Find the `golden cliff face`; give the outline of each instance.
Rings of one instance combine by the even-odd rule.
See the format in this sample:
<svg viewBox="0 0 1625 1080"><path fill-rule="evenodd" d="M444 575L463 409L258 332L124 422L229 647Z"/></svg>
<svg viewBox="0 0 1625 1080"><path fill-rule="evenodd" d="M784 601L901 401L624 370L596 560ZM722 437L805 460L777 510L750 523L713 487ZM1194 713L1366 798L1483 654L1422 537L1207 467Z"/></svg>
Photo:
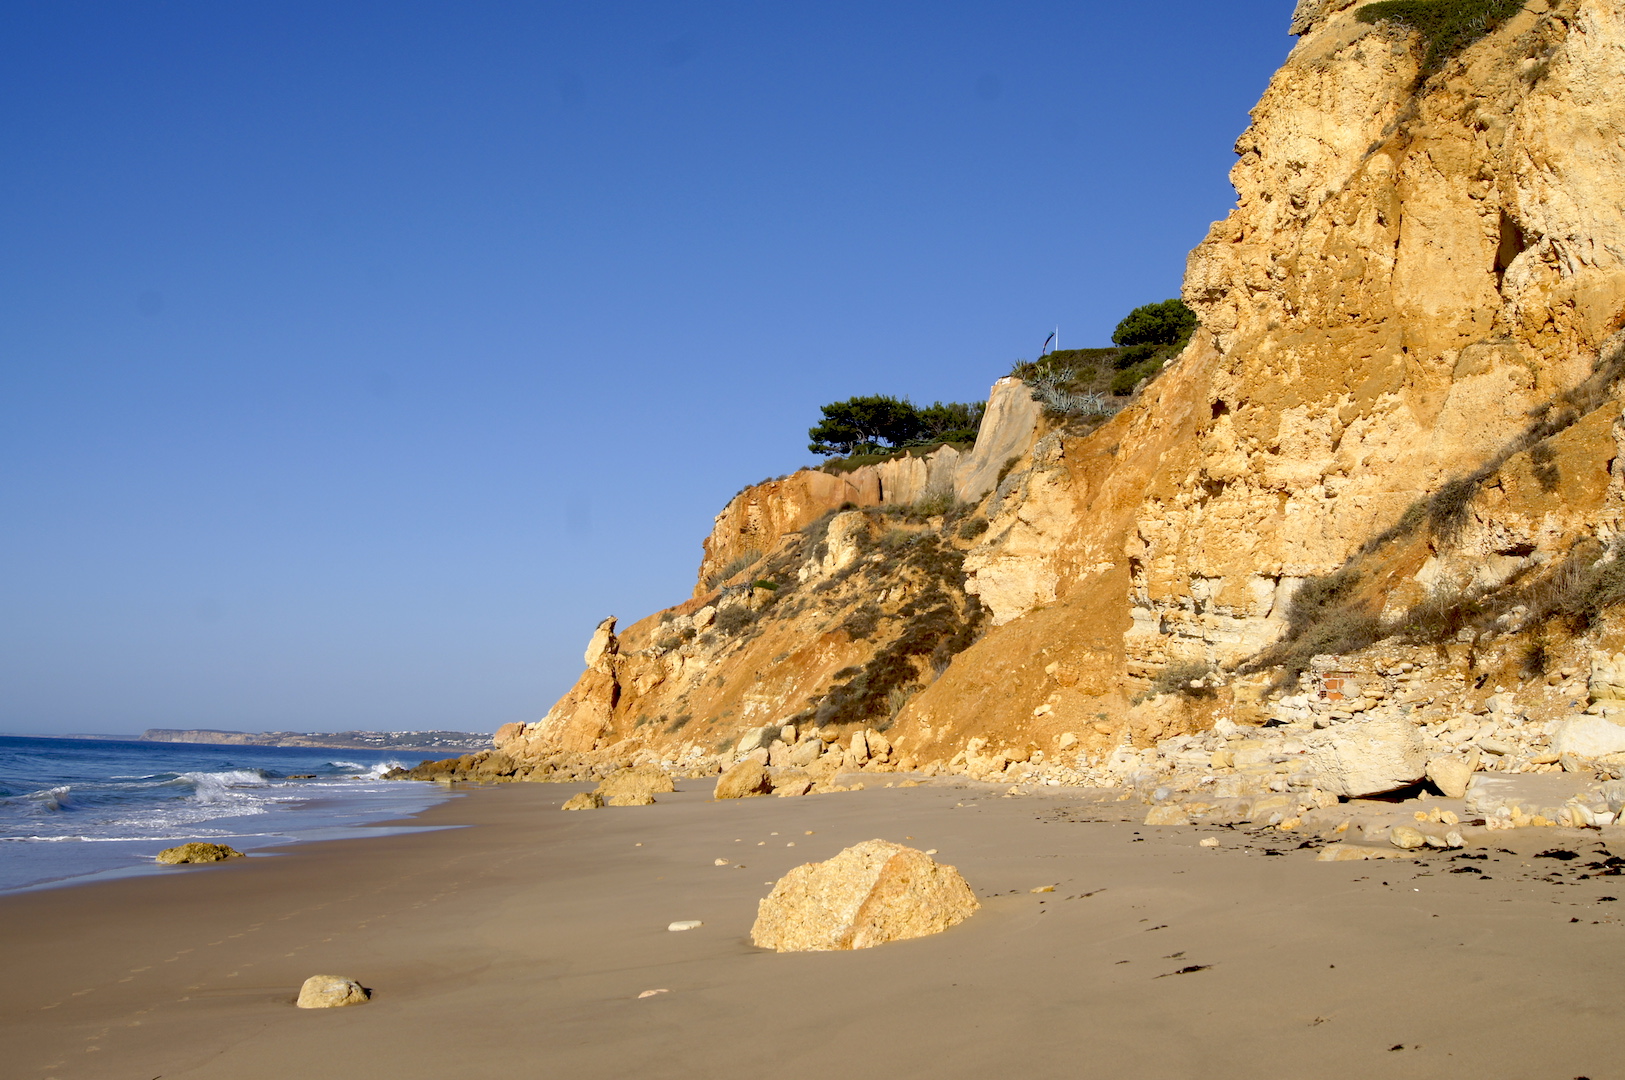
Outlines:
<svg viewBox="0 0 1625 1080"><path fill-rule="evenodd" d="M955 491L991 523L980 537L938 530L936 543L963 555L965 610L985 610L986 632L939 674L919 667L924 688L897 714L887 735L921 761L948 757L970 737L1047 747L1067 732L1087 756L1213 721L1214 710L1246 719L1246 694L1223 695L1200 716L1183 705L1130 705L1152 676L1174 663L1213 663L1231 670L1281 637L1291 596L1305 578L1335 571L1429 498L1459 480L1464 508L1443 538L1415 528L1383 554L1387 606L1395 612L1442 588L1494 584L1562 557L1580 538L1613 539L1625 517L1625 440L1616 393L1625 299L1625 11L1614 0L1537 0L1418 84L1425 46L1414 33L1361 22L1345 0L1303 0L1293 26L1303 36L1253 112L1232 174L1239 205L1189 257L1184 295L1203 323L1185 354L1110 423L1084 436L1057 429L1020 448L1021 462L1001 476L1009 448L981 450L976 472L961 462L912 465L918 480L886 479L904 494L974 471L985 488ZM703 704L737 728L792 717L831 685L837 671L876 654L831 627L837 607L859 601L847 592L762 632L772 654L736 661L755 681L709 695ZM675 610L684 619L710 593L704 583L746 551L776 551L801 567L819 562L810 544L785 539L839 505L885 506L878 475L840 481L803 473L735 497L708 542L698 598ZM579 687L528 737L556 737L597 691ZM622 736L628 705L615 703L596 741Z"/></svg>

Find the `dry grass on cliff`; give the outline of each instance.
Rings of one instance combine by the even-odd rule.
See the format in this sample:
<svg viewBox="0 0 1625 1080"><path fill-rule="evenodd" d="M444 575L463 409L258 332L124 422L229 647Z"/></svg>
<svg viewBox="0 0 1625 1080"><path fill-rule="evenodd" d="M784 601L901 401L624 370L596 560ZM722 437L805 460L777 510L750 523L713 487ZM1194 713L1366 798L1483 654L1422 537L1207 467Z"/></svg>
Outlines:
<svg viewBox="0 0 1625 1080"><path fill-rule="evenodd" d="M984 614L979 602L964 592L963 552L948 537L957 533L952 515L942 521L942 528L908 529L894 526L867 554L846 570L819 584L812 592L828 599L845 594L856 599L837 626L853 641L875 642L875 650L866 662L837 671L828 690L791 721L800 724L833 725L888 724L908 697L946 668L953 658L974 642L981 632ZM900 584L911 598L890 612L874 598Z"/></svg>
<svg viewBox="0 0 1625 1080"><path fill-rule="evenodd" d="M1625 330L1615 334L1599 353L1590 377L1530 411L1528 425L1474 471L1446 482L1435 492L1414 502L1391 527L1369 538L1351 560L1351 564L1396 541L1412 537L1426 523L1433 538L1444 544L1454 543L1470 518L1471 503L1485 483L1495 477L1512 457L1527 450L1536 480L1547 494L1557 490L1562 480L1549 440L1597 410L1617 401L1617 393L1625 376Z"/></svg>
<svg viewBox="0 0 1625 1080"><path fill-rule="evenodd" d="M1133 699L1132 704L1138 704L1143 701L1166 694L1177 694L1188 697L1207 698L1215 696L1216 691L1208 679L1218 671L1213 664L1202 662L1185 662L1172 664L1158 672L1152 679L1148 688Z"/></svg>
<svg viewBox="0 0 1625 1080"><path fill-rule="evenodd" d="M1457 640L1479 641L1500 634L1523 634L1529 636L1523 667L1538 674L1548 641L1584 634L1609 610L1625 602L1625 538L1606 545L1586 537L1553 565L1528 567L1500 585L1489 588L1439 588L1397 616L1385 619L1379 614L1382 596L1379 580L1348 566L1334 574L1306 579L1288 608L1288 629L1279 641L1242 666L1247 672L1277 669L1276 688L1292 685L1315 656L1352 654L1388 638L1414 645L1440 645Z"/></svg>

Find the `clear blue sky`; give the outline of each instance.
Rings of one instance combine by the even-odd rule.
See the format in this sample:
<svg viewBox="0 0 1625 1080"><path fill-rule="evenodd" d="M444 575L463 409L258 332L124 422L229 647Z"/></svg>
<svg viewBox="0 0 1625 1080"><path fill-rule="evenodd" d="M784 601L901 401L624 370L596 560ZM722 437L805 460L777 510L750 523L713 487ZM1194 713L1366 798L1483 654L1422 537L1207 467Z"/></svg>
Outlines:
<svg viewBox="0 0 1625 1080"><path fill-rule="evenodd" d="M608 613L629 621L687 596L710 519L741 486L809 462L805 432L823 402L874 391L945 400L974 399L1059 323L1063 346L1101 345L1129 307L1177 294L1186 253L1232 205L1230 145L1292 41L1285 32L1293 0L1029 3L299 3L10 1L0 14L0 731L129 733L150 726L490 729L540 715L575 678L591 627Z"/></svg>

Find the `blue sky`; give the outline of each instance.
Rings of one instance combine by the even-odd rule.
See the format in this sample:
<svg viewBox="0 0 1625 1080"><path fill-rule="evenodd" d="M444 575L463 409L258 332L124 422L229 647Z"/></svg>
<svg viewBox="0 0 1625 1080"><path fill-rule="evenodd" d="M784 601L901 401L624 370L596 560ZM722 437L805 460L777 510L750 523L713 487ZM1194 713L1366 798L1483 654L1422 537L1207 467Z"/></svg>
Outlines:
<svg viewBox="0 0 1625 1080"><path fill-rule="evenodd" d="M1290 1L1119 3L297 3L12 2L0 12L0 696L0 731L130 733L151 725L256 729L491 728L539 716L576 677L590 629L608 613L629 621L688 596L710 519L741 486L807 464L806 430L823 402L867 392L973 400L1059 323L1063 346L1100 345L1131 306L1176 295L1187 252L1234 202L1226 176L1246 114L1289 49Z"/></svg>

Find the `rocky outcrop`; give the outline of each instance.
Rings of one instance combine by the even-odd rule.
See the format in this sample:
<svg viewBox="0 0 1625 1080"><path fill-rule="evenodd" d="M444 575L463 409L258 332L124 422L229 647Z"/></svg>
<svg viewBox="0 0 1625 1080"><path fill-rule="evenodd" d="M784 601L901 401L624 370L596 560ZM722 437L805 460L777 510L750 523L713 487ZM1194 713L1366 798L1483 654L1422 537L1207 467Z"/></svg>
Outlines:
<svg viewBox="0 0 1625 1080"><path fill-rule="evenodd" d="M878 839L851 846L826 862L805 864L788 872L761 903L751 934L754 945L782 952L852 950L939 933L965 920L980 907L971 889L954 867L940 864L919 850Z"/></svg>
<svg viewBox="0 0 1625 1080"><path fill-rule="evenodd" d="M841 508L910 507L932 496L942 496L953 502L977 504L994 488L1006 463L1028 452L1038 434L1042 412L1023 383L1008 377L994 383L974 447L965 453L946 445L922 456L906 455L840 473L808 468L743 490L717 515L711 534L706 538L694 596L703 596L722 582L721 572L767 554L786 536Z"/></svg>
<svg viewBox="0 0 1625 1080"><path fill-rule="evenodd" d="M204 842L191 842L163 850L156 857L156 862L161 865L175 865L218 862L233 858L244 857L242 853L227 845Z"/></svg>

